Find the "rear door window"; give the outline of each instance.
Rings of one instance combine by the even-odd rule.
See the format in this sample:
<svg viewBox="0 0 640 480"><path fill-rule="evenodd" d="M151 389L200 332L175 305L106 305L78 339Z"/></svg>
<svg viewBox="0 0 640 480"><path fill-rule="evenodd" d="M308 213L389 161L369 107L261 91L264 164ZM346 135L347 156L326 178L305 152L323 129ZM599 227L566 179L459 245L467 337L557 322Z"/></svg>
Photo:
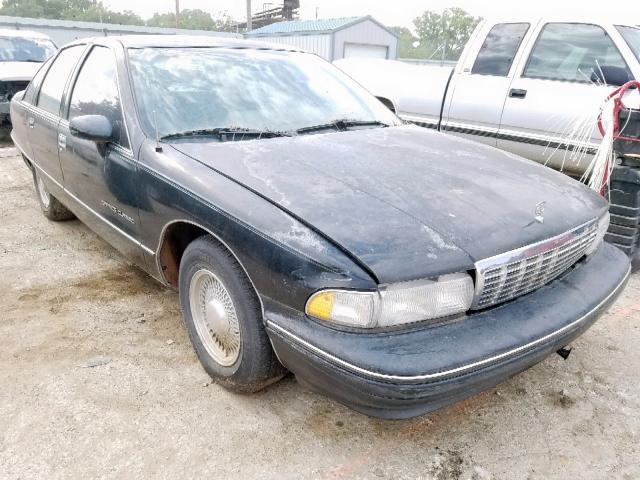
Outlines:
<svg viewBox="0 0 640 480"><path fill-rule="evenodd" d="M75 117L83 115L102 115L109 119L113 129L114 141L125 148L129 148L129 143L123 118L117 81L116 61L114 53L107 47L95 46L88 55L81 68L74 86L69 107L69 120Z"/></svg>
<svg viewBox="0 0 640 480"><path fill-rule="evenodd" d="M630 73L626 64L615 44L604 30L599 26L590 24L548 23L542 30L532 51L523 75L524 77L541 79L588 83L600 83L599 79L609 71L625 71Z"/></svg>
<svg viewBox="0 0 640 480"><path fill-rule="evenodd" d="M479 52L472 69L472 74L499 76L507 76L520 45L530 26L528 23L502 23L494 26L488 34Z"/></svg>
<svg viewBox="0 0 640 480"><path fill-rule="evenodd" d="M84 50L85 45L77 45L62 50L53 62L46 75L42 84L38 97L37 106L42 109L57 116L59 116L61 100L67 81L71 72L77 63Z"/></svg>

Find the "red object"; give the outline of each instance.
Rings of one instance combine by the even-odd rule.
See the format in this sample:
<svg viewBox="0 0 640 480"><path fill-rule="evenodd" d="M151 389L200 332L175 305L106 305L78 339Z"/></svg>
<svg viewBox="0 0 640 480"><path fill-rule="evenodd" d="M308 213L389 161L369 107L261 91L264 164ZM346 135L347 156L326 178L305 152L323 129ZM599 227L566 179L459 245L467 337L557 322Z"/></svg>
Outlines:
<svg viewBox="0 0 640 480"><path fill-rule="evenodd" d="M613 137L615 139L634 142L640 142L640 138L625 137L620 135L619 112L626 108L622 100L622 98L626 91L632 88L638 88L640 91L640 81L632 80L614 90L608 97L609 99L616 97L614 100L613 119L614 124ZM601 196L605 196L605 188L608 182L609 172L608 164L605 170L605 174L600 191ZM598 118L598 129L604 138L605 132L602 122L602 115L600 114Z"/></svg>
<svg viewBox="0 0 640 480"><path fill-rule="evenodd" d="M614 128L613 135L614 139L618 139L626 141L640 142L639 138L626 137L620 136L619 114L621 110L626 108L622 100L622 98L626 91L634 87L640 89L640 81L632 80L614 90L608 97L609 99L616 97L614 100L614 107L613 114ZM598 118L598 127L601 134L603 137L606 133L602 124L602 118L601 114Z"/></svg>

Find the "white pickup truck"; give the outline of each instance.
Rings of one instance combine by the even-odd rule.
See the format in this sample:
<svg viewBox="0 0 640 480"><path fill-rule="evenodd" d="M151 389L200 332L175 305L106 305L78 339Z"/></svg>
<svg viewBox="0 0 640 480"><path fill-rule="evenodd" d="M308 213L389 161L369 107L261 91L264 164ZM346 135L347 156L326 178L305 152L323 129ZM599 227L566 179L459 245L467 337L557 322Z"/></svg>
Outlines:
<svg viewBox="0 0 640 480"><path fill-rule="evenodd" d="M9 109L10 101L15 93L24 90L41 65L57 51L56 47L49 37L40 33L18 30L0 29L0 127L9 120Z"/></svg>
<svg viewBox="0 0 640 480"><path fill-rule="evenodd" d="M487 20L481 22L472 35L455 67L423 66L385 60L355 59L338 60L336 65L363 85L403 119L427 127L453 133L512 152L580 177L590 160L569 154L577 145L568 137L572 126L587 118L593 118L612 88L633 79L640 79L640 29L629 22L604 22L600 19L552 18L511 18L507 21ZM638 244L640 215L640 161L612 177L611 202L612 225L608 239L631 254ZM601 139L598 129L594 129L593 136L587 143L594 152ZM617 194L613 186L617 176L627 183ZM640 15L634 22L640 23Z"/></svg>

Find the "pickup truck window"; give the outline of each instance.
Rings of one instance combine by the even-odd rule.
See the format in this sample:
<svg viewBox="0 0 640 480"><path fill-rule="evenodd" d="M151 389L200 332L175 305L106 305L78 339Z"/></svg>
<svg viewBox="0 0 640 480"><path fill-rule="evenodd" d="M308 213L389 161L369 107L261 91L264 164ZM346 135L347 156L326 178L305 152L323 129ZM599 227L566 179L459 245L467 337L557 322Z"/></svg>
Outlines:
<svg viewBox="0 0 640 480"><path fill-rule="evenodd" d="M73 68L77 63L85 47L84 44L63 49L55 59L48 72L44 80L38 97L37 106L57 116L59 115L61 99L68 78Z"/></svg>
<svg viewBox="0 0 640 480"><path fill-rule="evenodd" d="M145 129L151 135L155 136L154 124L157 120L157 132L160 137L182 132L231 127L257 131L278 132L291 132L302 128L333 123L340 120L396 125L400 123L397 117L362 87L331 64L312 54L246 49L199 48L142 48L129 50L129 63L139 113Z"/></svg>
<svg viewBox="0 0 640 480"><path fill-rule="evenodd" d="M472 69L472 74L476 74L498 76L507 76L520 45L530 26L528 23L502 23L494 26L488 34L479 52Z"/></svg>
<svg viewBox="0 0 640 480"><path fill-rule="evenodd" d="M612 69L628 71L627 65L612 40L602 28L593 24L549 23L542 30L533 49L523 74L524 77L542 79L587 83L598 83L602 70Z"/></svg>
<svg viewBox="0 0 640 480"><path fill-rule="evenodd" d="M623 37L638 60L640 62L640 28L631 27L627 26L617 26L618 30Z"/></svg>
<svg viewBox="0 0 640 480"><path fill-rule="evenodd" d="M113 127L114 142L129 149L129 143L124 125L117 83L115 57L112 51L105 47L95 46L91 51L82 66L77 78L71 97L68 116L70 120L75 117L83 115L102 115L109 119Z"/></svg>

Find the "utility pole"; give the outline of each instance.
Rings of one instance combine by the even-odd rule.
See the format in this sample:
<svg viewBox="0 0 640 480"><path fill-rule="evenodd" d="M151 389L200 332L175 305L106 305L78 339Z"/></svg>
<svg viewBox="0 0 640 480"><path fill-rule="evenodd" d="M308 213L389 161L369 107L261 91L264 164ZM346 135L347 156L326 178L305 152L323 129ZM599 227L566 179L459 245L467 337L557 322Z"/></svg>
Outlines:
<svg viewBox="0 0 640 480"><path fill-rule="evenodd" d="M180 11L179 0L175 0L175 12L176 24L176 28L180 28Z"/></svg>
<svg viewBox="0 0 640 480"><path fill-rule="evenodd" d="M251 0L247 0L246 4L247 12L247 31L251 31L252 29L252 11Z"/></svg>

